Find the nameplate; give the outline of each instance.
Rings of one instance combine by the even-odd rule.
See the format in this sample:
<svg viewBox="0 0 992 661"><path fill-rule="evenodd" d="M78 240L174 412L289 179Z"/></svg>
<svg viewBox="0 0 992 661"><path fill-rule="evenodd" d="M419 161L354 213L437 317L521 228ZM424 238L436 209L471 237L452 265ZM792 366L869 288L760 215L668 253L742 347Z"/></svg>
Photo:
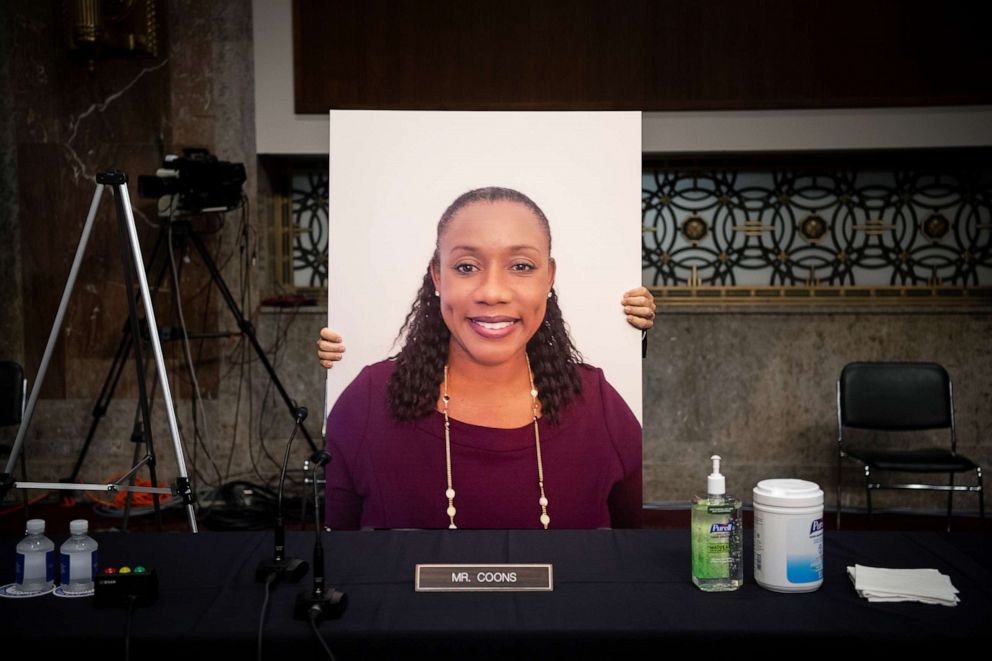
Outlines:
<svg viewBox="0 0 992 661"><path fill-rule="evenodd" d="M553 569L551 564L416 564L415 590L419 592L436 591L450 592L467 591L471 592L488 591L516 592L539 591L553 591Z"/></svg>

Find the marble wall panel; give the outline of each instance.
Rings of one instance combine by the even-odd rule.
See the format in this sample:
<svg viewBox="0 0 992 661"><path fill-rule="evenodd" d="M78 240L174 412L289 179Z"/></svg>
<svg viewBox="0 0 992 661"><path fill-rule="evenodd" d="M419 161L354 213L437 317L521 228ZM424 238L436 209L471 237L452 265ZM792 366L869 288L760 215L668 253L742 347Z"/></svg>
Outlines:
<svg viewBox="0 0 992 661"><path fill-rule="evenodd" d="M58 207L52 203L50 175L59 171L64 161L59 147L55 144L37 143L18 144L19 224L21 232L21 255L24 299L25 369L26 375L33 384L37 372L65 284L74 249L72 235L78 237L84 221L64 223ZM49 374L44 383L43 397L62 397L65 393L65 342L59 342L54 348L49 367Z"/></svg>
<svg viewBox="0 0 992 661"><path fill-rule="evenodd" d="M57 41L52 26L54 20L52 3L4 3L7 14L4 22L8 28L9 66L7 70L10 98L13 112L11 119L18 142L45 143L57 141L60 127L57 117L57 99L53 89L55 84L54 73L58 59L56 49Z"/></svg>
<svg viewBox="0 0 992 661"><path fill-rule="evenodd" d="M704 488L711 453L722 455L729 489L750 500L750 490L758 480L773 477L795 477L819 482L832 505L835 496L836 454L835 382L844 364L861 360L935 361L948 368L955 385L959 451L986 465L992 460L992 392L987 375L992 367L992 314L943 312L903 314L865 310L848 313L784 312L770 314L669 312L659 317L644 366L645 428L645 501L650 502L684 502ZM904 493L885 492L876 498L875 505L892 506L905 502L928 508L941 508L947 499L927 493L907 499ZM854 464L846 464L843 472L845 505L864 506L862 473ZM958 503L975 510L975 498L961 496ZM947 439L928 435L923 441Z"/></svg>
<svg viewBox="0 0 992 661"><path fill-rule="evenodd" d="M171 104L173 112L171 117L169 143L173 150L177 152L184 148L205 146L214 144L214 119L211 107L211 73L213 45L206 41L192 41L183 43L176 41L170 47ZM179 30L180 35L186 34Z"/></svg>

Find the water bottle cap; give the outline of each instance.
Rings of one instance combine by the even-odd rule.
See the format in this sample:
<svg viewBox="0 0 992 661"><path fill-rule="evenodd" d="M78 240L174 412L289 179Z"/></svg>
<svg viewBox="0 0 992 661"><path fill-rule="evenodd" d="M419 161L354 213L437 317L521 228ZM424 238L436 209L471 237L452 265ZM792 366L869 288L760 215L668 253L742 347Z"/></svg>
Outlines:
<svg viewBox="0 0 992 661"><path fill-rule="evenodd" d="M77 535L86 534L88 531L88 521L84 519L71 520L69 528L72 535Z"/></svg>
<svg viewBox="0 0 992 661"><path fill-rule="evenodd" d="M27 534L39 534L44 533L45 529L45 521L42 519L31 519L27 521L26 528Z"/></svg>

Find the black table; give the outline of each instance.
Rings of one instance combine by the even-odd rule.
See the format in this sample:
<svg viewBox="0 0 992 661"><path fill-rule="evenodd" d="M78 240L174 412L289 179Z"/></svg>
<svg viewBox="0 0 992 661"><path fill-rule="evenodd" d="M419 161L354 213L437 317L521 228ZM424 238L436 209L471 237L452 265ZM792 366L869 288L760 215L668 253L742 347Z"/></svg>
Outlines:
<svg viewBox="0 0 992 661"><path fill-rule="evenodd" d="M989 568L991 536L979 533L826 532L824 586L807 594L776 594L753 583L749 545L745 554L745 587L734 593L703 593L689 582L689 531L338 531L324 534L329 581L349 594L350 604L342 619L319 625L338 658L549 658L608 658L618 653L663 653L674 650L713 654L718 644L730 655L742 647L800 654L822 649L905 648L911 650L975 640L992 643L992 572ZM136 609L132 632L132 658L253 658L263 587L253 581L256 564L271 552L271 533L146 533L98 535L102 565L142 564L159 570L162 594L152 607ZM0 617L6 653L21 647L53 653L60 649L116 659L123 655L124 610L95 610L91 600L44 597L26 600L0 600ZM415 593L413 587L415 563L553 563L556 589L551 593ZM856 595L844 569L856 563L899 568L934 567L950 576L963 602L954 608L916 604L870 604ZM320 651L308 624L291 619L295 594L310 587L310 574L299 585L274 585L265 633L265 658L310 658ZM310 558L313 534L290 533L288 550L297 557ZM15 539L6 538L0 556L0 581L11 581Z"/></svg>

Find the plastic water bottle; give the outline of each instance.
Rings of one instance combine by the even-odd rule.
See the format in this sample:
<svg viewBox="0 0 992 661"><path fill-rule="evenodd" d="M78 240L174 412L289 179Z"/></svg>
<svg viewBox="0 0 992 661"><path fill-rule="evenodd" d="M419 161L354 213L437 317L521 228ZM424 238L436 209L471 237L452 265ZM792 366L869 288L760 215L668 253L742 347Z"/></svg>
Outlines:
<svg viewBox="0 0 992 661"><path fill-rule="evenodd" d="M78 519L70 521L70 532L72 536L60 546L61 562L61 582L63 593L76 593L92 591L94 587L94 575L98 572L97 550L98 546L97 542L88 536L88 522L84 519Z"/></svg>
<svg viewBox="0 0 992 661"><path fill-rule="evenodd" d="M41 519L32 519L27 522L26 529L26 537L16 545L16 590L23 592L39 592L48 590L52 588L54 579L54 543L44 535L45 529L45 521Z"/></svg>

